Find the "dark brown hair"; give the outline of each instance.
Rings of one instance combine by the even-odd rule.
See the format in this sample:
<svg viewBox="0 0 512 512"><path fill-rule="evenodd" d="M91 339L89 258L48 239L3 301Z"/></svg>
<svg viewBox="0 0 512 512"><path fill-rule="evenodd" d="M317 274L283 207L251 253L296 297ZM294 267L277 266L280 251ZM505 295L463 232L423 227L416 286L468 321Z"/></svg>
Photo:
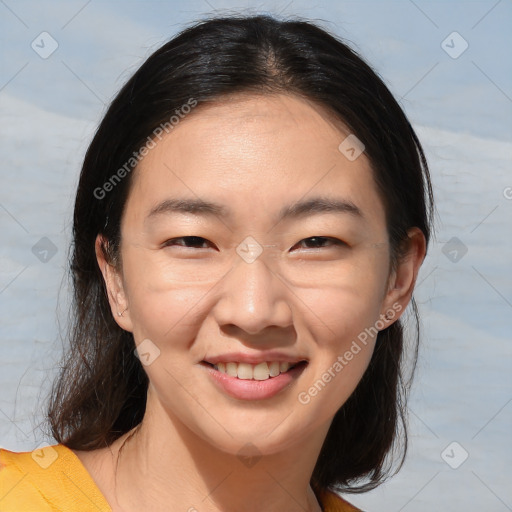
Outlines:
<svg viewBox="0 0 512 512"><path fill-rule="evenodd" d="M350 48L338 38L310 22L298 19L279 20L267 15L254 16L233 16L205 19L184 30L152 54L122 88L110 105L86 153L76 196L70 268L74 289L70 343L60 374L53 387L48 410L48 424L54 439L72 449L90 450L108 445L141 422L145 411L148 378L139 360L134 355L133 335L121 329L112 316L103 279L95 257L95 238L102 233L109 244L104 249L111 262L118 262L121 218L131 181L131 172L126 172L113 184L112 178L147 141L154 136L154 130L193 98L200 106L240 92L295 94L325 108L364 143L385 208L393 262L397 261L409 227L419 227L429 242L432 220L433 200L428 168L423 151L415 133L399 105L378 75ZM311 479L314 488L361 492L375 487L390 475L397 457L399 469L403 463L407 446L405 404L410 382L404 375L404 335L401 320L380 332L370 364L356 389L334 417ZM417 357L419 335L417 309L413 299L411 307L415 328L412 338L411 379Z"/></svg>

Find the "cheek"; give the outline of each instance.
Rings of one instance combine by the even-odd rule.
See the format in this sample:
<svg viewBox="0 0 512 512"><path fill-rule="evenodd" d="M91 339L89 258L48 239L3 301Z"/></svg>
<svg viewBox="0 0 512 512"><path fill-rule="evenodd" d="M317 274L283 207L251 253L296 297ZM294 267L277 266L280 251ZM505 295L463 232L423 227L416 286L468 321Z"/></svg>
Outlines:
<svg viewBox="0 0 512 512"><path fill-rule="evenodd" d="M313 362L312 368L315 380L319 379L336 382L332 387L337 389L335 400L341 399L345 400L353 389L362 376L371 358L377 333L376 322L379 318L380 304L378 290L372 287L364 288L360 283L356 286L347 286L312 292L302 299L312 306L304 311L303 321L314 343Z"/></svg>
<svg viewBox="0 0 512 512"><path fill-rule="evenodd" d="M183 282L176 282L166 276L165 268L155 264L149 256L137 251L127 251L123 264L125 279L125 288L130 308L130 316L133 323L133 334L137 343L146 338L163 347L164 341L173 340L173 347L186 346L200 323L203 315L201 305L211 288L216 284L215 280L206 281L199 283L188 284Z"/></svg>
<svg viewBox="0 0 512 512"><path fill-rule="evenodd" d="M320 289L310 289L301 295L301 300L308 306L304 311L303 323L315 344L309 382L307 386L303 386L298 397L299 403L309 406L303 412L308 416L313 409L318 421L327 420L340 408L353 392L366 370L372 355L380 324L380 314L386 279L386 259L378 261L373 257L369 257L364 264L362 257L357 265L351 265L351 271L340 275L337 281Z"/></svg>
<svg viewBox="0 0 512 512"><path fill-rule="evenodd" d="M387 269L386 258L377 258L372 254L362 256L344 264L334 276L320 287L312 287L302 290L298 293L303 303L307 306L305 314L308 318L307 323L315 328L317 336L314 337L320 346L329 346L343 348L340 344L356 337L362 330L375 324L379 317L385 292L387 277Z"/></svg>
<svg viewBox="0 0 512 512"><path fill-rule="evenodd" d="M357 334L358 329L363 329L367 324L375 321L380 309L379 290L370 288L364 288L359 281L355 286L346 283L337 287L326 287L321 290L310 290L301 294L301 298L308 307L305 313L308 318L307 324L319 328L323 334L315 339L324 340L330 345L334 338L341 340Z"/></svg>

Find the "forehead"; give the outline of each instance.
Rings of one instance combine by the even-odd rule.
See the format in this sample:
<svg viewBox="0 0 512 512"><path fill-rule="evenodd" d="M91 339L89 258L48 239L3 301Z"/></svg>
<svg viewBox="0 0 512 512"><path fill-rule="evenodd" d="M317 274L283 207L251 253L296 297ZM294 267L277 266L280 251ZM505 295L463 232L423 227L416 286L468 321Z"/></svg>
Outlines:
<svg viewBox="0 0 512 512"><path fill-rule="evenodd" d="M209 105L200 105L183 119L148 152L135 171L129 200L134 208L145 209L146 213L168 197L200 198L224 204L240 218L247 214L274 214L285 204L317 195L342 198L358 205L365 214L378 220L385 214L376 188L371 167L364 153L351 162L337 147L351 133L323 108L309 101L290 95L258 95L238 94Z"/></svg>

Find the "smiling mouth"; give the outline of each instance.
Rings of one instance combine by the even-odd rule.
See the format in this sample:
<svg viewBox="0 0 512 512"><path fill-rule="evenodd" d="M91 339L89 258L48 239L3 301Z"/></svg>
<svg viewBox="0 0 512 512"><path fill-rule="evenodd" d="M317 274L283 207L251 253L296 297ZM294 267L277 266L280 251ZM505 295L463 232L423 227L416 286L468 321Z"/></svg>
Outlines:
<svg viewBox="0 0 512 512"><path fill-rule="evenodd" d="M309 363L304 360L296 363L274 361L255 364L231 362L213 364L206 361L202 361L203 364L219 372L238 379L245 380L252 380L263 381L277 377L282 374L286 373L295 368L303 368Z"/></svg>

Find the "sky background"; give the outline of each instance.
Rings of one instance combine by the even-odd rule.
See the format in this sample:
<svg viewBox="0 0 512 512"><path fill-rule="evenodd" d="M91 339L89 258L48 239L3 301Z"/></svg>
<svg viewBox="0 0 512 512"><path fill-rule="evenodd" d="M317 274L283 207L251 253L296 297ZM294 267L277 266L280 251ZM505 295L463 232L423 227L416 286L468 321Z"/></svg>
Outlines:
<svg viewBox="0 0 512 512"><path fill-rule="evenodd" d="M512 459L512 359L510 318L512 307L512 0L477 1L283 2L157 1L0 1L0 236L0 445L13 450L32 450L46 440L38 426L43 417L46 396L64 341L61 328L67 316L68 290L65 276L75 187L83 155L110 100L145 58L177 32L202 16L235 12L298 16L314 21L344 39L376 69L404 109L421 139L430 164L437 204L437 234L421 272L416 294L423 320L423 342L410 406L411 445L407 461L400 474L373 492L348 499L368 511L413 511L512 510L512 494L509 482Z"/></svg>

